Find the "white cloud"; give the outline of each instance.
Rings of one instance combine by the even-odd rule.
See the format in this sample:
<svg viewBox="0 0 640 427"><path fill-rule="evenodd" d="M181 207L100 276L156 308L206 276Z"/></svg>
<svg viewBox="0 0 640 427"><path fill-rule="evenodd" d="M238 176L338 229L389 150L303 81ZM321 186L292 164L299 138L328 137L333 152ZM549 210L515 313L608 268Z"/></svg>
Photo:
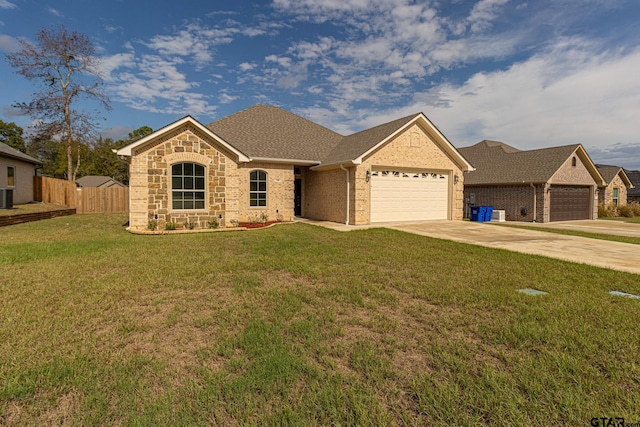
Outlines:
<svg viewBox="0 0 640 427"><path fill-rule="evenodd" d="M17 8L16 4L13 3L7 0L0 0L0 9L13 9Z"/></svg>
<svg viewBox="0 0 640 427"><path fill-rule="evenodd" d="M18 51L20 48L20 44L18 40L10 36L4 34L0 34L0 50L10 53Z"/></svg>
<svg viewBox="0 0 640 427"><path fill-rule="evenodd" d="M500 7L510 0L481 0L474 6L467 20L470 25L471 32L479 32L491 28L491 21L495 19L499 12Z"/></svg>
<svg viewBox="0 0 640 427"><path fill-rule="evenodd" d="M63 17L62 13L60 12L56 9L52 7L49 7L48 10L51 14L57 17Z"/></svg>
<svg viewBox="0 0 640 427"><path fill-rule="evenodd" d="M640 167L640 137L637 131L637 119L640 115L640 79L636 78L640 63L640 49L627 52L614 51L595 54L577 40L561 41L556 46L525 61L514 64L504 70L477 73L462 84L440 84L425 92L417 93L408 105L383 111L368 110L361 121L350 127L353 131L372 126L420 111L424 112L457 147L471 145L483 139L496 139L521 149L531 149L581 143L587 149L594 161L636 168ZM335 113L330 120L338 122L341 118Z"/></svg>
<svg viewBox="0 0 640 427"><path fill-rule="evenodd" d="M244 62L239 65L239 69L244 72L249 71L250 71L256 68L256 64L254 63L253 63Z"/></svg>

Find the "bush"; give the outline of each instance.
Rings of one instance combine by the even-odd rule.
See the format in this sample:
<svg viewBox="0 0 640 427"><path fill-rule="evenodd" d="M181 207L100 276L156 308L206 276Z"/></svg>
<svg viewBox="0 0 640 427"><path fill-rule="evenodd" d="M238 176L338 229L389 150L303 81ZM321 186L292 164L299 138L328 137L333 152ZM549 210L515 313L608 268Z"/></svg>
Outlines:
<svg viewBox="0 0 640 427"><path fill-rule="evenodd" d="M193 230L196 227L197 223L195 222L186 221L184 225L185 229Z"/></svg>
<svg viewBox="0 0 640 427"><path fill-rule="evenodd" d="M634 216L640 216L640 203L630 203L628 205L632 212L633 212Z"/></svg>
<svg viewBox="0 0 640 427"><path fill-rule="evenodd" d="M208 221L208 227L211 229L216 229L219 227L219 223L217 219L213 219L213 220Z"/></svg>
<svg viewBox="0 0 640 427"><path fill-rule="evenodd" d="M147 229L153 231L155 231L157 228L158 224L157 220L153 219L148 221Z"/></svg>
<svg viewBox="0 0 640 427"><path fill-rule="evenodd" d="M599 204L598 207L598 218L607 218L615 216L615 214L612 208L610 207L605 207L604 204Z"/></svg>
<svg viewBox="0 0 640 427"><path fill-rule="evenodd" d="M165 230L169 231L174 230L176 230L178 226L176 222L174 221L170 221L172 222L166 222L165 225Z"/></svg>
<svg viewBox="0 0 640 427"><path fill-rule="evenodd" d="M627 205L623 206L618 207L619 215L623 217L630 218L634 217L634 212L633 208Z"/></svg>

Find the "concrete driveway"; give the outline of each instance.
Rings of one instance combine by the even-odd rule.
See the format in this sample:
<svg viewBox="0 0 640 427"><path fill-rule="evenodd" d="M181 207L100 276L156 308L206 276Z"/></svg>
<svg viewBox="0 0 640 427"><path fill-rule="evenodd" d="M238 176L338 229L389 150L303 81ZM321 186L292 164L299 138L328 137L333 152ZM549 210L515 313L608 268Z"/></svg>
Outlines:
<svg viewBox="0 0 640 427"><path fill-rule="evenodd" d="M501 226L496 224L459 221L390 222L364 226L352 226L322 221L304 221L310 223L341 231L348 231L357 229L381 227L437 238L543 256L633 273L640 274L640 245L630 244L551 233L542 231ZM607 234L620 234L640 237L640 225L605 221L573 221L565 223L556 223L552 226L578 227L569 223L583 223L580 227L589 227L590 222L592 227L600 227L580 231L599 232ZM540 224L542 228L551 224Z"/></svg>

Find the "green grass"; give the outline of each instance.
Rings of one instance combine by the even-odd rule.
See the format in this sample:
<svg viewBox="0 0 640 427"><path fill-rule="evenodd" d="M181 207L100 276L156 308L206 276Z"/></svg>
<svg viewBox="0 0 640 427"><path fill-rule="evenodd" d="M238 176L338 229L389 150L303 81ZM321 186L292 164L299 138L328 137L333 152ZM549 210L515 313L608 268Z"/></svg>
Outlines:
<svg viewBox="0 0 640 427"><path fill-rule="evenodd" d="M609 234L596 233L592 233L574 230L563 229L542 227L535 226L535 227L523 225L505 224L496 224L494 225L509 227L533 230L541 231L558 234L569 235L588 238L634 244L640 244L640 238L629 236L621 236Z"/></svg>
<svg viewBox="0 0 640 427"><path fill-rule="evenodd" d="M640 276L539 257L433 239L382 228L342 233L302 224L283 225L251 232L141 236L127 233L122 226L125 216L79 215L3 228L0 248L0 425L522 425L588 425L593 417L625 417L626 422L640 421L640 365L638 359L640 301L608 295L610 289L640 294ZM550 294L533 298L515 291L528 286Z"/></svg>

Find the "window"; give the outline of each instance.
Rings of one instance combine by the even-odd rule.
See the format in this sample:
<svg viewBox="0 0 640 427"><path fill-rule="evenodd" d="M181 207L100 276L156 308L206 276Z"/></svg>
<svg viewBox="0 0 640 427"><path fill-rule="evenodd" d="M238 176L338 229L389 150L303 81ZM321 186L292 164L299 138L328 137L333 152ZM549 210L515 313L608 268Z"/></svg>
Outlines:
<svg viewBox="0 0 640 427"><path fill-rule="evenodd" d="M12 166L8 166L7 169L7 186L11 187L15 187L15 168Z"/></svg>
<svg viewBox="0 0 640 427"><path fill-rule="evenodd" d="M250 207L261 207L267 205L267 173L259 170L255 170L250 173Z"/></svg>
<svg viewBox="0 0 640 427"><path fill-rule="evenodd" d="M572 159L572 167L575 167L577 165L577 161L575 155Z"/></svg>
<svg viewBox="0 0 640 427"><path fill-rule="evenodd" d="M180 163L172 165L172 209L205 209L205 167L201 165L193 163Z"/></svg>
<svg viewBox="0 0 640 427"><path fill-rule="evenodd" d="M616 207L618 207L619 199L619 188L613 188L613 205Z"/></svg>

